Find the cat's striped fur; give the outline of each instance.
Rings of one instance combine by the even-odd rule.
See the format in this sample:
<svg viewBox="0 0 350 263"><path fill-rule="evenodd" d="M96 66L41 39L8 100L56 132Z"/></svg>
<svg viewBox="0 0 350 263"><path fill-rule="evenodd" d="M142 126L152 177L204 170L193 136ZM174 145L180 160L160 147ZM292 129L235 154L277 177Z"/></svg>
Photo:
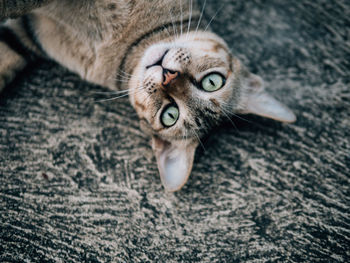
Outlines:
<svg viewBox="0 0 350 263"><path fill-rule="evenodd" d="M85 0L81 1L53 0L51 2L18 19L8 21L0 28L0 90L13 79L16 73L39 56L43 56L53 59L78 74L84 79L117 90L127 89L132 103L140 118L142 129L150 134L162 181L167 190L172 191L180 189L187 179L191 171L195 150L199 142L199 138L204 135L223 118L239 112L249 112L284 121L292 121L296 118L290 111L264 92L261 79L247 71L238 60L233 57L224 41L216 35L207 31L207 25L203 26L201 22L202 14L191 0L174 1L170 0ZM170 126L165 125L162 118L169 105L174 106L179 118ZM223 86L213 92L208 92L203 89L203 79L208 76L210 85L214 85L213 74Z"/></svg>

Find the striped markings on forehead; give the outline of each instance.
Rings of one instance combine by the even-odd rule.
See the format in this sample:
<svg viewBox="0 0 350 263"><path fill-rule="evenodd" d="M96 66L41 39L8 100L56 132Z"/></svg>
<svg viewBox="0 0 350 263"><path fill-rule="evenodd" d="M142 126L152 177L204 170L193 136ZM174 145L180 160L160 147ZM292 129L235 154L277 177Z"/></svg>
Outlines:
<svg viewBox="0 0 350 263"><path fill-rule="evenodd" d="M207 43L208 45L207 49L208 48L211 48L207 51L213 51L211 52L217 53L221 50L226 51L224 52L230 53L230 52L226 45L220 41L215 39L209 38L197 38L199 37L193 39L194 43L195 42Z"/></svg>
<svg viewBox="0 0 350 263"><path fill-rule="evenodd" d="M212 68L225 67L229 66L228 65L227 63L220 58L215 58L208 56L210 55L206 55L196 60L196 68L198 71L199 72L203 72L208 70Z"/></svg>
<svg viewBox="0 0 350 263"><path fill-rule="evenodd" d="M193 38L193 47L197 50L203 51L204 54L198 56L196 60L197 67L199 71L205 71L215 67L229 67L230 70L232 70L232 55L230 51L225 44L218 40L209 38Z"/></svg>

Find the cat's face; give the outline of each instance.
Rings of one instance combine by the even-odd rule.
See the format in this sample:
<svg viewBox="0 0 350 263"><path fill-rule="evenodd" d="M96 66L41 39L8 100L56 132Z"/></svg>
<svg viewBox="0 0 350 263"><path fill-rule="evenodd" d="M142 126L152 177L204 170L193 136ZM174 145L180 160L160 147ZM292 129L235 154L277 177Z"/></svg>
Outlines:
<svg viewBox="0 0 350 263"><path fill-rule="evenodd" d="M199 34L184 35L174 42L157 43L147 50L134 73L136 78L132 80L131 92L133 103L141 119L145 121L151 133L169 141L189 139L195 139L204 135L210 126L216 124L222 116L222 110L230 106L234 92L232 82L234 78L232 71L232 58L225 43L213 34L203 33Z"/></svg>
<svg viewBox="0 0 350 263"><path fill-rule="evenodd" d="M131 101L139 116L142 129L153 137L153 148L155 152L162 181L167 190L172 191L180 189L186 181L191 171L195 150L199 142L199 138L206 134L212 127L216 125L225 117L229 117L234 112L245 110L245 91L242 87L245 79L252 82L252 86L261 84L259 78L249 78L249 73L243 71L238 60L233 59L225 42L214 34L201 32L185 35L175 40L166 41L152 45L147 49L135 70L129 85L129 93Z"/></svg>

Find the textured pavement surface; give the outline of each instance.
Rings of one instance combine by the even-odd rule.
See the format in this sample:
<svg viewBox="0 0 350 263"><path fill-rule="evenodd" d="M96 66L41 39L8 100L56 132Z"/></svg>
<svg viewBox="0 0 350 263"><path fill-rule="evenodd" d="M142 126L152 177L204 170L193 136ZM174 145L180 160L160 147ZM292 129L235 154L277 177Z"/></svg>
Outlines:
<svg viewBox="0 0 350 263"><path fill-rule="evenodd" d="M98 102L96 92L107 89L86 83L74 74L52 62L42 61L26 69L0 96L0 262L14 261L19 262L350 262L350 256L350 2L345 0L289 1L285 0L211 1L206 4L205 21L209 20L223 4L211 27L227 40L233 51L251 70L264 78L270 91L294 111L298 119L296 123L288 125L253 116L244 116L225 123L203 141L204 147L198 149L192 175L182 191L173 194L165 193L161 185L149 140L139 129L136 114L125 97L117 102Z"/></svg>

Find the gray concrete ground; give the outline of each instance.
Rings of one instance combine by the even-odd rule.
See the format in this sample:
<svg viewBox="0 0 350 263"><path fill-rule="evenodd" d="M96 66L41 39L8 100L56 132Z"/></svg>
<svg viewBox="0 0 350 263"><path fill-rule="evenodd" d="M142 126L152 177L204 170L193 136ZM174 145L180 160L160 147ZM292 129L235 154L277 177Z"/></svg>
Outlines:
<svg viewBox="0 0 350 263"><path fill-rule="evenodd" d="M350 199L349 195L350 155L350 43L350 4L344 0L290 1L284 0L214 1L207 2L205 17L207 23L219 7L224 5L212 24L212 28L226 39L235 54L254 72L262 76L267 82L268 90L292 109L299 119L289 126L258 117L244 116L245 120L234 118L235 128L229 121L218 128L204 142L204 148L198 149L192 175L184 189L174 194L166 194L162 188L148 138L139 130L137 116L126 98L114 103L97 103L94 92L102 89L82 81L75 75L52 62L43 61L25 70L0 97L0 261L41 262L350 262Z"/></svg>

